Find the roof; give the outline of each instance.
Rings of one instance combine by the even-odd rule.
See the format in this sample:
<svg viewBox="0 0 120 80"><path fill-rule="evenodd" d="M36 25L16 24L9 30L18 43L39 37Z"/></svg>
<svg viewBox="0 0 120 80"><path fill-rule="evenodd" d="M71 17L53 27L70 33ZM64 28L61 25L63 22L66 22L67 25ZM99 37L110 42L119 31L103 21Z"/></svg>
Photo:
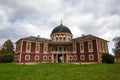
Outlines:
<svg viewBox="0 0 120 80"><path fill-rule="evenodd" d="M68 33L72 34L69 28L65 26L61 23L60 25L54 28L51 34L62 32Z"/></svg>
<svg viewBox="0 0 120 80"><path fill-rule="evenodd" d="M95 39L96 38L101 39L108 42L108 41L101 38L97 37L93 35L85 35L85 36L74 38L70 41L72 42L83 41L84 40ZM30 37L21 38L20 41L22 39L35 41L44 42L53 42L49 39L36 37L34 36L28 36ZM18 39L17 43L19 41Z"/></svg>
<svg viewBox="0 0 120 80"><path fill-rule="evenodd" d="M97 37L93 35L85 35L81 37L78 37L71 40L75 42L78 41L87 40L91 39L96 38L104 40L104 39ZM106 39L105 41L107 41Z"/></svg>
<svg viewBox="0 0 120 80"><path fill-rule="evenodd" d="M50 40L45 38L41 38L33 36L28 36L30 37L21 38L24 39L35 41L45 42L49 42Z"/></svg>

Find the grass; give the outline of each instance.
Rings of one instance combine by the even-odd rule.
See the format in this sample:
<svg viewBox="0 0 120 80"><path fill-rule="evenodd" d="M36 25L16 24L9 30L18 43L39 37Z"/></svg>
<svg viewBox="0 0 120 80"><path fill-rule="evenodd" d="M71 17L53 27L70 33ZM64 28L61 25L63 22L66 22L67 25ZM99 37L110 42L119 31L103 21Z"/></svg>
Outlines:
<svg viewBox="0 0 120 80"><path fill-rule="evenodd" d="M83 65L67 64L44 64L28 65L20 65L12 63L8 63L6 64L0 63L0 80L120 80L120 63L110 64L95 64Z"/></svg>

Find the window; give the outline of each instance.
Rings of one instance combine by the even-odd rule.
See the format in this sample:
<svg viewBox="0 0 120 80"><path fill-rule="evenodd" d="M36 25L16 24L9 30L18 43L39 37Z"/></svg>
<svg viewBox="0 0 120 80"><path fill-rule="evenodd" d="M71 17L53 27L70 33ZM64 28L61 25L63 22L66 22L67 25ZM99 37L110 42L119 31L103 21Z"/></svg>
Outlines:
<svg viewBox="0 0 120 80"><path fill-rule="evenodd" d="M51 60L53 58L50 56L48 56L48 60Z"/></svg>
<svg viewBox="0 0 120 80"><path fill-rule="evenodd" d="M99 42L99 47L100 53L102 50L102 44L103 43Z"/></svg>
<svg viewBox="0 0 120 80"><path fill-rule="evenodd" d="M39 61L39 55L35 55L35 58L33 58L37 61Z"/></svg>
<svg viewBox="0 0 120 80"><path fill-rule="evenodd" d="M62 37L60 37L60 42L62 39Z"/></svg>
<svg viewBox="0 0 120 80"><path fill-rule="evenodd" d="M65 41L66 39L64 36L63 40Z"/></svg>
<svg viewBox="0 0 120 80"><path fill-rule="evenodd" d="M88 41L88 51L91 52L93 51L92 41Z"/></svg>
<svg viewBox="0 0 120 80"><path fill-rule="evenodd" d="M94 55L92 54L89 55L89 60L94 60Z"/></svg>
<svg viewBox="0 0 120 80"><path fill-rule="evenodd" d="M36 43L36 53L39 53L40 49L40 44L38 43Z"/></svg>
<svg viewBox="0 0 120 80"><path fill-rule="evenodd" d="M47 56L43 56L43 60L47 60Z"/></svg>
<svg viewBox="0 0 120 80"><path fill-rule="evenodd" d="M58 41L58 37L56 37L56 41Z"/></svg>
<svg viewBox="0 0 120 80"><path fill-rule="evenodd" d="M73 52L76 53L76 45L74 43L73 48Z"/></svg>
<svg viewBox="0 0 120 80"><path fill-rule="evenodd" d="M75 54L73 57L73 60L77 60L77 56Z"/></svg>
<svg viewBox="0 0 120 80"><path fill-rule="evenodd" d="M31 49L31 43L29 42L27 42L26 48L26 52L28 52L29 53Z"/></svg>
<svg viewBox="0 0 120 80"><path fill-rule="evenodd" d="M105 52L105 46L103 42L102 45L102 51Z"/></svg>
<svg viewBox="0 0 120 80"><path fill-rule="evenodd" d="M84 51L84 44L82 43L80 43L80 52L83 53Z"/></svg>
<svg viewBox="0 0 120 80"><path fill-rule="evenodd" d="M80 60L85 60L85 55L80 55Z"/></svg>
<svg viewBox="0 0 120 80"><path fill-rule="evenodd" d="M25 60L28 61L30 60L30 55L25 55Z"/></svg>
<svg viewBox="0 0 120 80"><path fill-rule="evenodd" d="M44 44L44 53L47 53L48 47L47 49L47 44Z"/></svg>
<svg viewBox="0 0 120 80"><path fill-rule="evenodd" d="M69 60L73 60L72 55L69 55Z"/></svg>

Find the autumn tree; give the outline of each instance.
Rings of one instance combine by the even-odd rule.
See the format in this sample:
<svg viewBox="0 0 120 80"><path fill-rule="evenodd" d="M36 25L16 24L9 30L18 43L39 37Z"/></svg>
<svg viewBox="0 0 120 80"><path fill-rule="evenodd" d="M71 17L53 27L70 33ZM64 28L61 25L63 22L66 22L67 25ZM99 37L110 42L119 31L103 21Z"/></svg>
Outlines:
<svg viewBox="0 0 120 80"><path fill-rule="evenodd" d="M9 62L13 62L14 58L14 46L12 41L8 39L9 40L5 41L0 50L0 60L1 64L2 62L5 63Z"/></svg>
<svg viewBox="0 0 120 80"><path fill-rule="evenodd" d="M1 54L2 53L10 53L14 54L14 46L12 41L8 39L7 42L6 40L2 46Z"/></svg>
<svg viewBox="0 0 120 80"><path fill-rule="evenodd" d="M117 37L113 38L113 39L115 47L113 50L114 53L117 61L119 60L120 56L120 37Z"/></svg>

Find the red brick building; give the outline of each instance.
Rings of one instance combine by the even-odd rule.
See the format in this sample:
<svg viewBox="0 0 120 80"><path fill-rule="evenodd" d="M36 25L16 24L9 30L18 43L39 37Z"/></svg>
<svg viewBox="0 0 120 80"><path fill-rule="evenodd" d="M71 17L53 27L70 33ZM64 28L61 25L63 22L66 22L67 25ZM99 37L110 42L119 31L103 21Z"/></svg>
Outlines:
<svg viewBox="0 0 120 80"><path fill-rule="evenodd" d="M14 61L20 63L25 63L29 62L30 63L34 62L45 63L43 62L52 63L56 63L60 62L65 63L86 63L97 62L101 62L101 55L104 53L108 53L108 48L107 41L98 37L91 35L83 35L80 37L76 38L72 38L73 36L69 28L65 26L62 24L60 24L60 25L54 28L50 36L51 38L52 39L47 39L39 37L32 36L24 38L19 39L16 43L16 50L14 58Z"/></svg>

